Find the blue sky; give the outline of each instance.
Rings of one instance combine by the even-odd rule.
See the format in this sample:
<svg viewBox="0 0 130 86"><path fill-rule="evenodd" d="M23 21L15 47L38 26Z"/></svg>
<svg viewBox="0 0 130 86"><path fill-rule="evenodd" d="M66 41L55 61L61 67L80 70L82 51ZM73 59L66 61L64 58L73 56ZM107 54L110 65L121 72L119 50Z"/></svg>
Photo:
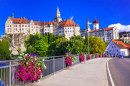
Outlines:
<svg viewBox="0 0 130 86"><path fill-rule="evenodd" d="M112 24L117 24L123 25L125 26L130 25L130 0L0 0L0 35L3 35L5 32L5 23L9 15L10 17L13 11L14 15L14 17L17 18L25 17L29 20L33 19L34 21L38 21L40 20L41 22L48 21L54 21L55 16L57 8L57 6L58 6L61 13L61 16L63 20L66 19L70 19L71 16L73 16L73 20L80 25L81 30L82 29L86 28L86 24L87 18L88 17L90 22L92 23L96 15L96 19L99 20L99 28L105 28ZM93 29L92 24L90 28Z"/></svg>

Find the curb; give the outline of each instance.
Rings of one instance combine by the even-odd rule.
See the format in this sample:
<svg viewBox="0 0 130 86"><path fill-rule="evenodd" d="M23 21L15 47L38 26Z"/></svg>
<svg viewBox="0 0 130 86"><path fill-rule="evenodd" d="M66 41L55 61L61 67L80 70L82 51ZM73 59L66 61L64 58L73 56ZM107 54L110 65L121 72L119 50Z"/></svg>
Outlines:
<svg viewBox="0 0 130 86"><path fill-rule="evenodd" d="M111 85L114 86L115 86L114 82L111 75L108 64L108 61L111 59L108 59L107 62L107 69L108 75L110 79Z"/></svg>

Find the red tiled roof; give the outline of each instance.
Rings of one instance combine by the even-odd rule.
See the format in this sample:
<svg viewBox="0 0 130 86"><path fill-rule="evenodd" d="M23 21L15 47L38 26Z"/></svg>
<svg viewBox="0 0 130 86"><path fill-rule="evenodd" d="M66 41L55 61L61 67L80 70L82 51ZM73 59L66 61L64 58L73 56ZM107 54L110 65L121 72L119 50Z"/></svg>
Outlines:
<svg viewBox="0 0 130 86"><path fill-rule="evenodd" d="M127 49L127 46L121 41L117 41L113 40L111 41L121 49Z"/></svg>
<svg viewBox="0 0 130 86"><path fill-rule="evenodd" d="M94 23L98 23L100 22L96 19L92 22Z"/></svg>
<svg viewBox="0 0 130 86"><path fill-rule="evenodd" d="M67 20L66 20L59 22L59 27L66 27L71 26L75 26L75 24L73 20L69 19ZM79 26L78 23L77 26Z"/></svg>
<svg viewBox="0 0 130 86"><path fill-rule="evenodd" d="M53 24L54 26L55 22L41 22L41 25L46 25Z"/></svg>
<svg viewBox="0 0 130 86"><path fill-rule="evenodd" d="M33 21L34 23L34 25L40 25L42 24L38 21Z"/></svg>
<svg viewBox="0 0 130 86"><path fill-rule="evenodd" d="M130 44L125 44L127 49L130 50Z"/></svg>
<svg viewBox="0 0 130 86"><path fill-rule="evenodd" d="M28 24L29 22L30 21L25 18L12 18L13 22L13 23L18 24Z"/></svg>
<svg viewBox="0 0 130 86"><path fill-rule="evenodd" d="M78 24L74 25L79 27L79 25Z"/></svg>
<svg viewBox="0 0 130 86"><path fill-rule="evenodd" d="M111 30L114 28L112 27L107 27L109 28L97 29L97 31L105 29L104 30L104 31ZM95 32L95 30L90 30L89 33Z"/></svg>

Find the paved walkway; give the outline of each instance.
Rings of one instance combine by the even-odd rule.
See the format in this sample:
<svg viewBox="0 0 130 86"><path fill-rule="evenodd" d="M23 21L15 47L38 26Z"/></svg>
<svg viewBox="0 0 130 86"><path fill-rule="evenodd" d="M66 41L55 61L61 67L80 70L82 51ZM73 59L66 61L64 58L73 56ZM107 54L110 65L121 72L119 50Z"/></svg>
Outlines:
<svg viewBox="0 0 130 86"><path fill-rule="evenodd" d="M98 59L94 59L87 61L88 62L78 64L72 67L66 69L53 75L50 75L50 76L43 79L39 82L36 82L31 85L36 86L108 86L108 83L106 69L106 61L110 58L96 58Z"/></svg>

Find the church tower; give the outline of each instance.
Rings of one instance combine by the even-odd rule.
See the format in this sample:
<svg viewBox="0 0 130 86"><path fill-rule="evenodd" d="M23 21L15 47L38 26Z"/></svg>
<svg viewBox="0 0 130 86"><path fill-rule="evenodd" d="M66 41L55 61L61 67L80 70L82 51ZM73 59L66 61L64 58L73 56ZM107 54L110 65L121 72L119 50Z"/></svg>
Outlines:
<svg viewBox="0 0 130 86"><path fill-rule="evenodd" d="M99 29L99 22L95 17L95 20L93 22L93 30L95 30Z"/></svg>
<svg viewBox="0 0 130 86"><path fill-rule="evenodd" d="M58 6L57 7L56 18L54 18L54 21L58 23L63 20L62 19L60 16L60 12Z"/></svg>
<svg viewBox="0 0 130 86"><path fill-rule="evenodd" d="M90 31L91 30L89 24L90 26L89 19L87 17L87 28L86 26L87 31Z"/></svg>

